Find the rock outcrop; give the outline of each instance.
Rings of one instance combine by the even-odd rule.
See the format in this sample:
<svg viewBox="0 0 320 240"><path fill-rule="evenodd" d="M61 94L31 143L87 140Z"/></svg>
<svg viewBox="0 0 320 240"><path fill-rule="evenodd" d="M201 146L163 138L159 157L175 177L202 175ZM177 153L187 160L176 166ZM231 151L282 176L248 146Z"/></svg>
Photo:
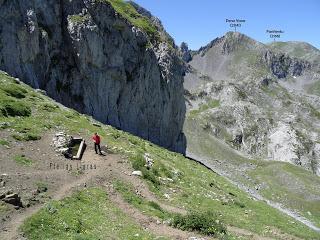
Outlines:
<svg viewBox="0 0 320 240"><path fill-rule="evenodd" d="M189 48L187 44L188 43L182 42L180 46L180 50L182 59L186 62L189 62L192 58Z"/></svg>
<svg viewBox="0 0 320 240"><path fill-rule="evenodd" d="M137 15L157 30L158 37L154 38L115 9L109 1L83 0L42 1L34 0L9 1L1 0L0 5L0 69L5 71L14 76L19 78L33 87L45 90L49 96L60 102L81 112L91 115L96 119L149 140L155 143L172 150L184 153L185 149L185 139L182 129L185 113L185 105L183 95L183 64L178 56L178 50L173 41L163 29L161 22L140 7L134 6L138 11Z"/></svg>
<svg viewBox="0 0 320 240"><path fill-rule="evenodd" d="M268 50L268 51L265 52L264 57L264 62L267 63L268 68L270 68L274 76L275 76L280 79L281 78L286 78L287 76L291 76L295 77L297 76L301 76L304 71L310 69L311 65L309 62L295 58L291 58L291 57L285 54L276 54Z"/></svg>

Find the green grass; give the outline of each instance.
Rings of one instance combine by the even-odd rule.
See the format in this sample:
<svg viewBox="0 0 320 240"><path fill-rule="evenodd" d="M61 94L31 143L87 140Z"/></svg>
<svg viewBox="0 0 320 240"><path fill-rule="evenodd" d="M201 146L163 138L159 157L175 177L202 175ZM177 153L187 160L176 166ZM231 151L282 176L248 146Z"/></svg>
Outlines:
<svg viewBox="0 0 320 240"><path fill-rule="evenodd" d="M79 24L84 23L89 20L90 16L88 15L70 15L69 18L72 23Z"/></svg>
<svg viewBox="0 0 320 240"><path fill-rule="evenodd" d="M129 3L122 0L105 0L108 1L117 12L121 14L121 16L128 20L130 23L146 32L151 39L158 39L159 35L155 26L154 25L147 17L143 16L137 12L135 8Z"/></svg>
<svg viewBox="0 0 320 240"><path fill-rule="evenodd" d="M176 201L181 203L187 200L192 210L201 208L208 209L217 209L223 217L222 220L228 224L233 225L232 218L237 217L236 227L244 228L257 233L266 235L270 234L265 231L265 226L272 226L293 235L299 236L305 239L316 239L316 234L292 219L282 214L260 202L255 202L244 197L239 190L231 190L229 184L224 184L219 181L217 181L218 177L210 177L197 173L193 169L193 173L186 173L184 167L184 176L191 174L199 178L186 181L192 183L193 191L188 192L181 194L181 198ZM278 196L283 199L285 205L291 195L285 197L285 193L291 191L286 187L288 183L279 184L278 178L274 177L274 172L269 172L267 168L268 164L246 159L238 155L234 151L218 141L200 128L198 123L191 119L187 118L184 132L189 136L189 146L193 146L188 150L205 159L209 157L222 160L226 158L228 163L235 166L252 163L258 165L260 171L255 174L264 176L262 179L254 178L257 183L272 181L269 191L271 196L273 192L275 198ZM309 201L301 201L296 202L293 198L293 205L289 205L298 210L300 205L307 208L313 214L311 217L304 214L307 218L317 223L315 217L319 211L316 206L320 206L316 201L309 206ZM213 187L214 193L209 194L205 191L201 194L201 187L203 186L208 190L207 183L213 178ZM310 176L314 182L317 177L300 168L295 167L296 171L303 172L304 176ZM246 185L250 183L244 178L237 176L238 180ZM222 196L228 192L234 193L236 197L231 196L231 199ZM311 186L318 185L308 181L300 186ZM279 173L288 171L285 168L282 172L279 166L274 167L270 166L270 169L279 169ZM300 227L305 228L309 233L303 233L298 230ZM204 197L211 195L217 201L212 201ZM313 189L314 196L319 196L318 192ZM198 184L199 179L203 179L203 185ZM268 194L263 195L270 199ZM218 194L221 189L222 195ZM300 179L305 179L301 175ZM292 179L296 182L296 177ZM306 208L302 213L306 213ZM246 210L249 214L244 214ZM196 196L200 193L202 196ZM185 196L185 200L181 199ZM309 191L305 190L305 193Z"/></svg>
<svg viewBox="0 0 320 240"><path fill-rule="evenodd" d="M172 170L170 170L163 164L159 162L155 162L153 165L151 169L149 169L145 166L146 164L145 160L142 154L140 153L139 153L134 156L131 157L132 163L133 168L142 172L143 178L147 180L154 188L158 188L161 183L159 179L159 178L163 177L164 178L170 178L173 182L172 176L173 178Z"/></svg>
<svg viewBox="0 0 320 240"><path fill-rule="evenodd" d="M29 105L25 103L24 99L26 95L27 91L14 80L16 79L11 78L4 73L0 71L1 86L0 87L0 117L8 117L13 116L11 117L20 116L30 116L31 114L31 109Z"/></svg>
<svg viewBox="0 0 320 240"><path fill-rule="evenodd" d="M31 141L40 140L41 138L42 137L38 135L38 134L30 132L25 133L13 134L12 136L15 140L22 141Z"/></svg>
<svg viewBox="0 0 320 240"><path fill-rule="evenodd" d="M209 109L216 108L220 106L220 101L215 99L210 99L212 100L208 100L205 104L201 104L198 109L194 110L192 110L189 112L190 116L195 116Z"/></svg>
<svg viewBox="0 0 320 240"><path fill-rule="evenodd" d="M7 101L9 100L0 100L0 115L7 117L12 116L12 117L19 116L30 116L31 114L31 108L23 102L15 100Z"/></svg>
<svg viewBox="0 0 320 240"><path fill-rule="evenodd" d="M121 239L155 239L155 237L141 228L131 219L116 206L108 200L107 194L102 190L98 188L91 188L76 193L69 197L61 201L53 201L49 203L37 213L25 221L21 228L28 239L40 240L51 239L49 240L72 239Z"/></svg>
<svg viewBox="0 0 320 240"><path fill-rule="evenodd" d="M7 146L9 146L9 142L6 140L0 139L0 145Z"/></svg>
<svg viewBox="0 0 320 240"><path fill-rule="evenodd" d="M173 218L171 225L178 228L183 229L181 230L196 231L206 235L213 236L222 236L226 235L227 231L225 226L218 220L217 215L213 212L193 212L186 215L176 214Z"/></svg>
<svg viewBox="0 0 320 240"><path fill-rule="evenodd" d="M25 98L28 92L22 85L21 87L19 82L18 82L14 79L8 76L4 73L0 71L1 86L0 87L0 117L7 117L26 116L30 116L31 114L31 110L30 105L26 103L24 98Z"/></svg>
<svg viewBox="0 0 320 240"><path fill-rule="evenodd" d="M27 156L21 155L16 155L15 157L14 155L14 159L17 164L27 166L31 166L33 164L33 160L26 157Z"/></svg>
<svg viewBox="0 0 320 240"><path fill-rule="evenodd" d="M161 208L159 204L153 201L149 201L135 194L133 186L125 183L121 181L115 181L114 184L116 190L121 194L125 201L126 201L141 211L150 216L155 216L163 221L169 222L173 227L189 231L196 231L200 233L205 235L221 237L226 237L223 239L230 239L232 236L226 232L226 229L217 215L213 212L194 212L196 211L191 212L186 215L177 214L168 212Z"/></svg>
<svg viewBox="0 0 320 240"><path fill-rule="evenodd" d="M149 201L135 194L134 187L131 185L118 180L114 182L115 189L121 194L124 200L131 204L138 209L142 211L146 214L150 216L155 216L163 220L165 220L169 219L172 215L161 208L159 204L152 201Z"/></svg>
<svg viewBox="0 0 320 240"><path fill-rule="evenodd" d="M19 86L17 82L15 83L17 84L4 85L2 88L3 91L9 96L20 99L26 97L27 89L26 91L23 87Z"/></svg>

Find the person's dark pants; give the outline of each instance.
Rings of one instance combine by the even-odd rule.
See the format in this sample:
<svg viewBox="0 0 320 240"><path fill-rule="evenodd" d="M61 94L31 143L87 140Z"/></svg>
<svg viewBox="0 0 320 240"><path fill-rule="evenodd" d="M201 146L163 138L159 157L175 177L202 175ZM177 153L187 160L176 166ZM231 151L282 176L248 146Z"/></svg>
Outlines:
<svg viewBox="0 0 320 240"><path fill-rule="evenodd" d="M97 153L101 154L101 151L100 144L94 143L94 146L96 154L99 154ZM99 151L99 152L98 153L98 151Z"/></svg>

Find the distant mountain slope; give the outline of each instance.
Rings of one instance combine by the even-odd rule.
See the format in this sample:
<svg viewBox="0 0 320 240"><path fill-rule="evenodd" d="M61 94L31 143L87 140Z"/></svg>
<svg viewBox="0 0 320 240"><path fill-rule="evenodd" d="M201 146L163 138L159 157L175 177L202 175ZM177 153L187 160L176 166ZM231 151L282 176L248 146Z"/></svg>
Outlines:
<svg viewBox="0 0 320 240"><path fill-rule="evenodd" d="M204 126L210 134L221 139L230 146L252 157L267 158L271 160L285 161L302 166L316 174L320 175L320 130L319 126L320 114L320 98L310 94L310 85L320 83L320 77L317 73L318 69L307 57L307 52L304 59L294 57L286 53L273 50L268 46L258 42L240 33L229 32L224 36L214 40L206 46L193 53L185 79L186 96L188 100L188 118L199 118L199 124L205 122ZM313 86L312 91L318 91ZM187 149L193 147L188 145Z"/></svg>

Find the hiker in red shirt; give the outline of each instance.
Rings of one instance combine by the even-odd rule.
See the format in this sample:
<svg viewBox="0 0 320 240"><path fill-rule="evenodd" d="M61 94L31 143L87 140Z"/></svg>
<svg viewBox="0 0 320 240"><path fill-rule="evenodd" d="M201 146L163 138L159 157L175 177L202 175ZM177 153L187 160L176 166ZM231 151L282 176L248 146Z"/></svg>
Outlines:
<svg viewBox="0 0 320 240"><path fill-rule="evenodd" d="M99 154L102 155L101 149L100 146L101 139L99 135L96 133L95 133L92 138L94 143L94 146L96 154L98 154L98 150L99 150Z"/></svg>

